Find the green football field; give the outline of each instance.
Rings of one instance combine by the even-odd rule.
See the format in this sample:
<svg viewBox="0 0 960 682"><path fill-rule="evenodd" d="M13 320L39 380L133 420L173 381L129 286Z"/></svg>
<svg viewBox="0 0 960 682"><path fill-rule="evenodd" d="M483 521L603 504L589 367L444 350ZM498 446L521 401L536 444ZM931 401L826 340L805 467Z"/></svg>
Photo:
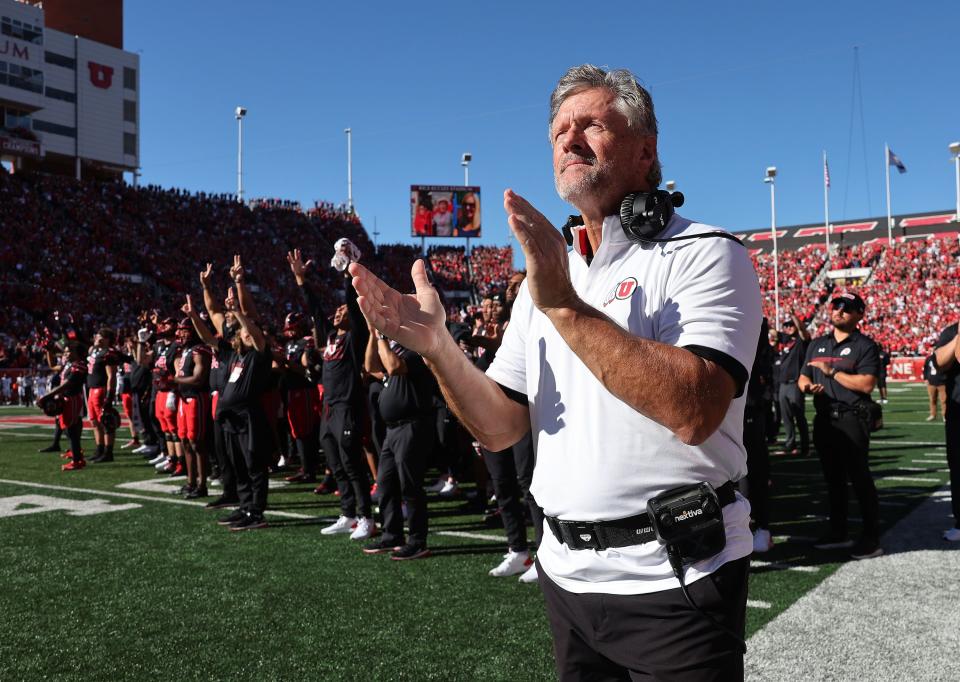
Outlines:
<svg viewBox="0 0 960 682"><path fill-rule="evenodd" d="M0 680L290 679L553 680L550 640L538 587L486 575L504 553L503 530L487 528L462 500L430 499L432 558L397 563L384 556L367 556L345 536L323 537L318 530L338 514L337 498L313 496L310 485L284 485L281 476L269 493L268 529L234 534L215 524L217 514L169 493L182 483L156 475L138 455L120 454L115 462L62 474L59 456L36 452L50 442L50 426L16 421L41 414L32 409L0 408ZM821 531L827 502L816 457L772 456L771 505L775 549L753 560L748 608L748 635L757 631L846 561L843 552L817 552L809 544ZM884 531L947 481L942 422L926 422L926 390L921 386L892 386L883 430L874 435L872 461L880 494ZM860 517L855 501L850 516Z"/></svg>

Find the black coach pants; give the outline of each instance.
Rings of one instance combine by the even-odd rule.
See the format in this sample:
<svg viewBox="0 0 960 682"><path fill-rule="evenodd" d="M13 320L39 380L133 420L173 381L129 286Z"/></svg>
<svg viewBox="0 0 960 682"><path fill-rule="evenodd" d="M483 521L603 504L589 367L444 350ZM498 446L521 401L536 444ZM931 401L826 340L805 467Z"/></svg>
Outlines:
<svg viewBox="0 0 960 682"><path fill-rule="evenodd" d="M869 467L869 429L867 421L854 412L846 411L835 417L823 412L817 414L814 421L814 441L827 485L831 533L837 537L847 537L847 479L852 485L860 508L863 521L862 537L873 542L879 541L879 503L877 491Z"/></svg>
<svg viewBox="0 0 960 682"><path fill-rule="evenodd" d="M268 471L271 448L269 442L271 438L268 432L269 426L261 413L255 416L232 419L224 422L223 433L226 443L226 448L233 465L240 510L254 516L262 515L266 508L268 488Z"/></svg>
<svg viewBox="0 0 960 682"><path fill-rule="evenodd" d="M214 419L212 426L214 453L217 465L219 470L223 496L229 499L238 498L236 476L232 458L227 451L227 439L222 424Z"/></svg>
<svg viewBox="0 0 960 682"><path fill-rule="evenodd" d="M732 682L743 679L743 659L739 643L689 606L679 588L640 595L582 594L569 593L556 585L538 564L538 573L553 637L558 676L561 681L654 680L661 682ZM714 573L688 585L688 591L695 604L742 638L744 634L749 556L723 565Z"/></svg>
<svg viewBox="0 0 960 682"><path fill-rule="evenodd" d="M341 514L352 518L358 515L365 518L371 518L371 499L366 466L362 458L360 423L355 417L353 410L347 405L334 405L327 408L322 426L321 446L324 451L328 465L332 471L340 496Z"/></svg>
<svg viewBox="0 0 960 682"><path fill-rule="evenodd" d="M482 448L483 457L493 485L501 518L505 527L509 549L516 552L528 551L528 545L523 507L524 501L528 506L534 527L537 547L539 546L543 530L543 512L529 493L535 461L531 435L529 431L519 442L512 447L502 451L494 452Z"/></svg>
<svg viewBox="0 0 960 682"><path fill-rule="evenodd" d="M954 516L956 528L960 528L960 404L948 398L945 405L945 419L947 462L950 473L951 497L952 512Z"/></svg>
<svg viewBox="0 0 960 682"><path fill-rule="evenodd" d="M431 419L426 418L393 425L388 425L381 451L378 467L378 488L383 519L383 541L385 545L404 545L402 504L406 503L408 515L409 532L406 539L409 544L426 547L427 541L428 519L425 493L423 486L427 458L433 443L434 425Z"/></svg>
<svg viewBox="0 0 960 682"><path fill-rule="evenodd" d="M778 397L785 435L785 450L789 451L797 447L797 435L799 431L799 447L802 454L806 455L809 450L809 437L808 424L804 410L804 394L800 391L796 382L780 383Z"/></svg>
<svg viewBox="0 0 960 682"><path fill-rule="evenodd" d="M769 528L769 480L770 476L769 453L766 437L766 416L763 411L763 404L745 406L743 440L747 456L747 491L741 490L749 500L751 507L751 515L759 529Z"/></svg>

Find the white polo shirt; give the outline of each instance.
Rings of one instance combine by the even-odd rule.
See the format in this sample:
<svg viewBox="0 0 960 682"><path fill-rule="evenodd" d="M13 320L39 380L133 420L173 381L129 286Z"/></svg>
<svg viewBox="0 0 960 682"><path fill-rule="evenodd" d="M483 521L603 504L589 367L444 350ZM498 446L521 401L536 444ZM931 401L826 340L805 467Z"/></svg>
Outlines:
<svg viewBox="0 0 960 682"><path fill-rule="evenodd" d="M668 429L642 415L610 393L570 349L545 315L534 307L525 283L519 292L503 342L487 374L498 384L527 395L537 460L530 492L549 516L582 521L614 520L644 513L648 499L670 488L705 481L717 487L729 480L736 481L746 475L746 453L742 442L744 395L734 398L720 427L700 446L685 445ZM634 335L679 347L692 347L701 356L723 353L722 360L745 375L752 367L760 330L761 308L758 279L745 248L728 239L706 238L659 244L639 244L626 239L616 215L604 220L602 241L589 267L578 248L569 252L571 282L580 297ZM664 551L658 542L601 551L569 549L545 526L538 557L545 573L567 592L584 593L641 594L679 587ZM684 579L689 583L752 551L748 502L737 493L737 501L723 509L727 541L722 553L688 567ZM674 215L662 238L717 230ZM646 388L654 394L664 389L652 384ZM573 243L580 244L578 227Z"/></svg>

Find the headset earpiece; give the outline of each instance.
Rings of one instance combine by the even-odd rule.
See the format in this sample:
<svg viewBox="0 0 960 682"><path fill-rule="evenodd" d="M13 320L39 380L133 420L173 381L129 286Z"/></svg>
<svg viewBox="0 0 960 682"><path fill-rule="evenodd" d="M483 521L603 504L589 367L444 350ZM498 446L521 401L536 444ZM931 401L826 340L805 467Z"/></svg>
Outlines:
<svg viewBox="0 0 960 682"><path fill-rule="evenodd" d="M620 222L626 236L633 241L653 241L665 228L673 214L675 206L682 206L684 199L683 195L678 192L671 193L663 190L655 190L649 193L640 192L628 194L620 204Z"/></svg>

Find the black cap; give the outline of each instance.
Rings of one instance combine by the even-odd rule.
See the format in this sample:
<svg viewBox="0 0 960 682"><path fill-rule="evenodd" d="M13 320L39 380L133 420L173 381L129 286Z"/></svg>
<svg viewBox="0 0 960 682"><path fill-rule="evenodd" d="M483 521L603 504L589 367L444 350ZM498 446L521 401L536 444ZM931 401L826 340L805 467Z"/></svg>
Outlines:
<svg viewBox="0 0 960 682"><path fill-rule="evenodd" d="M855 293L847 292L835 297L831 302L831 307L836 308L843 307L855 312L865 313L865 303L861 297Z"/></svg>

